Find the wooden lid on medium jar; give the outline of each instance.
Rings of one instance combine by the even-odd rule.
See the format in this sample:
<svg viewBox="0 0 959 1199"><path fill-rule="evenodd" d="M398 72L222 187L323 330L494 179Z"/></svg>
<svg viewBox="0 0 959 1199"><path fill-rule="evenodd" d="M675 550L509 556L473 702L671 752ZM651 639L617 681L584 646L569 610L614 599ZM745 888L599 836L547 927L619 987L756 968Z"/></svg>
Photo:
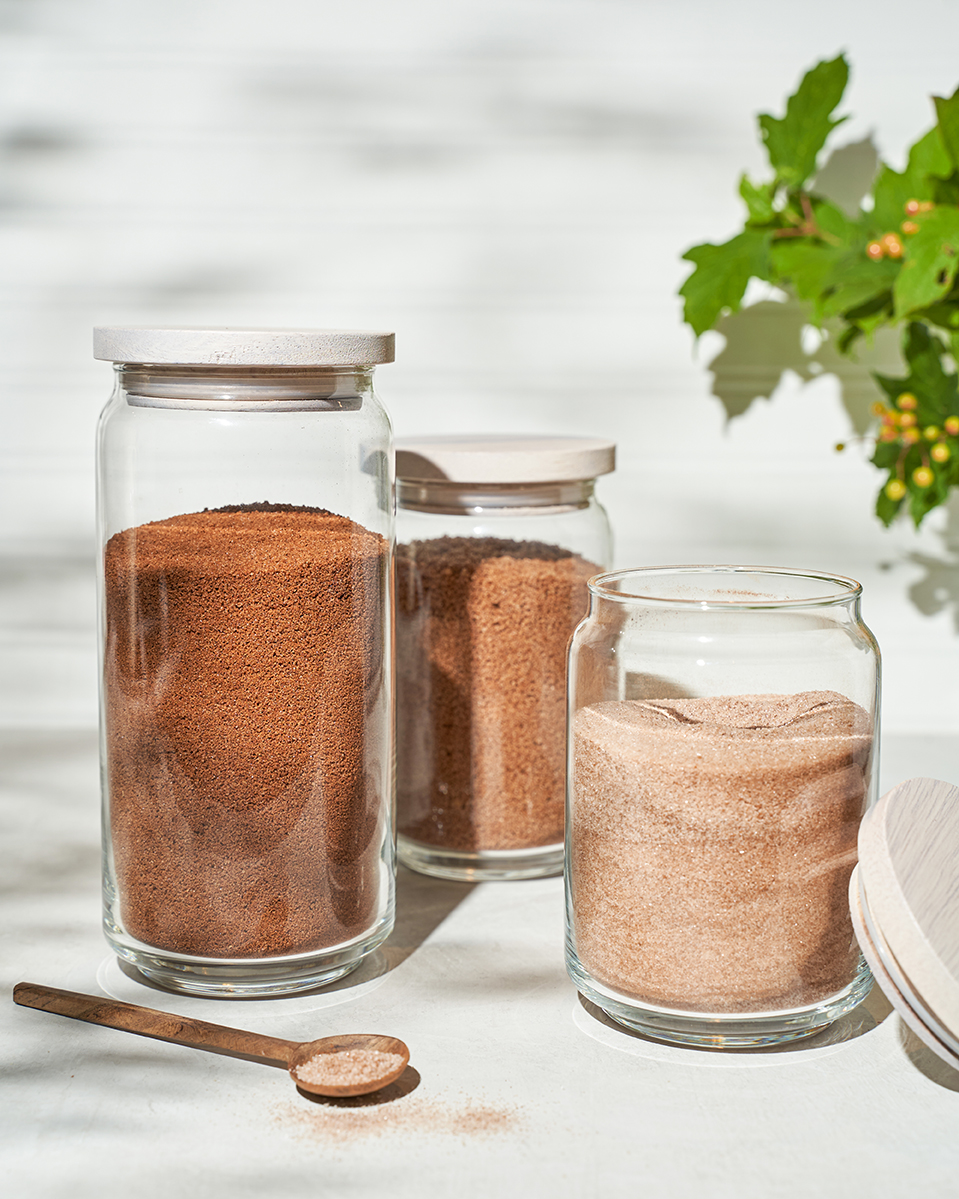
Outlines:
<svg viewBox="0 0 959 1199"><path fill-rule="evenodd" d="M400 438L396 440L396 473L399 480L415 482L445 482L500 485L583 481L615 470L615 442L589 437L504 434L461 434Z"/></svg>
<svg viewBox="0 0 959 1199"><path fill-rule="evenodd" d="M850 907L857 938L879 985L904 1021L929 1048L954 1068L959 1068L959 787L937 780L916 777L893 788L864 817L858 837L859 862L850 879Z"/></svg>

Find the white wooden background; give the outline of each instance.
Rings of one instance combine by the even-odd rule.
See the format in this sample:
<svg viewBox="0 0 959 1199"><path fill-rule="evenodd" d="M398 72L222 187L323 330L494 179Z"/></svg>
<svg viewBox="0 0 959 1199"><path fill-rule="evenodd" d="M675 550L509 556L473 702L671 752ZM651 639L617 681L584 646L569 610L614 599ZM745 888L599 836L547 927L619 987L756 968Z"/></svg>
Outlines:
<svg viewBox="0 0 959 1199"><path fill-rule="evenodd" d="M761 402L727 428L705 364L720 342L694 348L675 297L689 244L729 237L740 214L735 189L740 170L762 171L753 114L780 108L806 67L845 48L854 67L841 143L872 135L891 162L931 123L930 93L950 94L959 81L957 0L807 0L801 5L752 0L4 0L0 0L0 389L2 393L0 570L1 724L86 726L94 722L92 441L94 422L110 388L110 369L89 357L93 323L196 323L388 327L396 330L398 361L377 376L398 432L504 430L603 434L620 443L620 470L601 486L616 529L618 566L688 561L743 561L839 570L864 581L866 617L885 651L885 728L895 733L959 732L959 644L953 622L959 575L942 515L917 537L906 525L885 533L870 514L877 476L861 454L834 455L831 444L849 433L835 378L786 379L773 403Z"/></svg>

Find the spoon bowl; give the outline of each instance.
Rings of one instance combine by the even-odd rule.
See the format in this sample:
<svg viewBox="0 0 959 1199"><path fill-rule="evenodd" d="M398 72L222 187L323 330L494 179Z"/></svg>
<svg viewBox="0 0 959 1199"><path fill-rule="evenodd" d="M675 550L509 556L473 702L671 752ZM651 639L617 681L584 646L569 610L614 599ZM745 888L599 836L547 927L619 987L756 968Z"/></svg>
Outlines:
<svg viewBox="0 0 959 1199"><path fill-rule="evenodd" d="M399 1038L376 1034L351 1034L327 1037L307 1042L295 1042L180 1016L111 999L25 982L15 985L13 999L18 1004L88 1022L209 1051L232 1054L287 1068L300 1090L329 1097L344 1097L374 1093L398 1079L408 1065L409 1049Z"/></svg>
<svg viewBox="0 0 959 1199"><path fill-rule="evenodd" d="M409 1050L403 1041L391 1036L372 1034L352 1034L324 1038L300 1044L290 1056L288 1066L290 1074L297 1086L304 1091L330 1097L346 1097L366 1094L384 1087L397 1080L405 1070L409 1060Z"/></svg>

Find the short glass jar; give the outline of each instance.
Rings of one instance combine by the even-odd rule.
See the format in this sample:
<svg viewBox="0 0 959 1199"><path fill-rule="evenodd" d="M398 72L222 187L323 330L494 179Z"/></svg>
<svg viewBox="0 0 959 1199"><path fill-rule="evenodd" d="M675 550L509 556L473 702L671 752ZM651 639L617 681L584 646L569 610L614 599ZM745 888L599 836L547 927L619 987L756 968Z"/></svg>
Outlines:
<svg viewBox="0 0 959 1199"><path fill-rule="evenodd" d="M313 330L159 329L128 327L95 330L95 357L116 362L116 389L101 418L98 443L98 514L101 545L100 618L105 933L117 955L166 988L208 995L270 995L312 988L350 971L389 934L393 922L391 626L392 446L388 417L371 389L373 365L393 360L393 334Z"/></svg>
<svg viewBox="0 0 959 1199"><path fill-rule="evenodd" d="M854 936L847 900L861 817L874 797L878 755L879 661L877 645L860 618L860 586L850 579L775 568L704 566L622 571L592 579L589 617L577 629L570 651L567 894L567 967L579 991L620 1023L656 1038L686 1044L731 1047L770 1044L812 1034L858 1004L872 983Z"/></svg>
<svg viewBox="0 0 959 1199"><path fill-rule="evenodd" d="M401 863L424 873L454 879L518 879L558 873L562 871L565 774L565 670L568 639L588 607L586 580L606 567L612 554L609 523L594 494L596 477L614 468L614 444L594 438L486 436L400 439L397 444L397 763L398 853Z"/></svg>

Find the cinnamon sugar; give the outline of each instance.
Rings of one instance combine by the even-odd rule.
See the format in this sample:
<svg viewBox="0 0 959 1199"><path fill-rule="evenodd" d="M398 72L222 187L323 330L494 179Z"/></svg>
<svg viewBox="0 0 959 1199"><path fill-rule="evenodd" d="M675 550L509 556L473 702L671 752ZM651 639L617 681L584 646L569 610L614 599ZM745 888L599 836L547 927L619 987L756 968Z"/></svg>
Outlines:
<svg viewBox="0 0 959 1199"><path fill-rule="evenodd" d="M328 1053L318 1053L295 1068L295 1074L300 1081L315 1085L350 1086L371 1083L388 1076L404 1065L404 1058L400 1054L368 1049L352 1049Z"/></svg>
<svg viewBox="0 0 959 1199"><path fill-rule="evenodd" d="M722 1013L770 1010L816 1003L851 983L859 961L846 896L868 782L873 723L863 709L836 692L806 692L793 695L750 695L598 703L579 710L574 717L573 829L570 866L575 945L579 960L597 981L643 1002L669 1008Z"/></svg>
<svg viewBox="0 0 959 1199"><path fill-rule="evenodd" d="M385 833L383 796L387 789L386 665L381 637L389 561L386 540L346 518L316 509L260 504L186 514L124 530L110 538L105 553L105 716L111 835L122 921L130 934L149 945L185 954L245 958L299 953L342 943L371 928L381 901L379 859Z"/></svg>
<svg viewBox="0 0 959 1199"><path fill-rule="evenodd" d="M562 843L564 826L566 651L569 636L588 608L586 581L600 568L555 545L490 538L443 537L397 547L398 830L415 841L458 851L514 850Z"/></svg>
<svg viewBox="0 0 959 1199"><path fill-rule="evenodd" d="M369 1138L393 1135L466 1138L473 1139L506 1134L517 1128L522 1122L518 1109L482 1103L467 1099L460 1102L405 1096L390 1103L362 1103L363 1097L349 1103L339 1100L312 1103L309 1107L287 1105L282 1109L280 1117L284 1124L293 1126L306 1138L346 1144Z"/></svg>

